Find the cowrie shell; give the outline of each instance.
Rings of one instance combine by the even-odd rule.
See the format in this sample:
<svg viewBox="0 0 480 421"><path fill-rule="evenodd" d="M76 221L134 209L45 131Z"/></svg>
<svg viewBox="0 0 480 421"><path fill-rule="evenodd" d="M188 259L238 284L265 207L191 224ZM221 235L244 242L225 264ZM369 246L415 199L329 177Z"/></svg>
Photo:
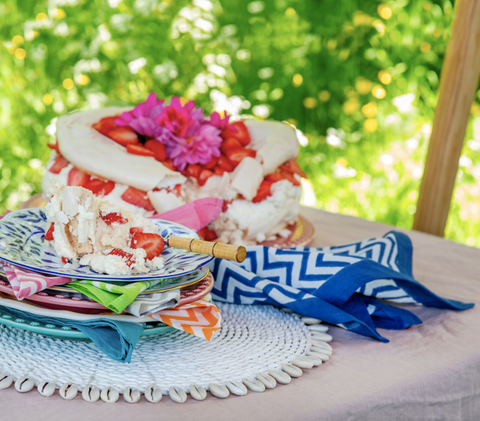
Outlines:
<svg viewBox="0 0 480 421"><path fill-rule="evenodd" d="M186 402L187 399L187 395L185 391L179 387L173 386L169 388L169 395L171 400L177 403L182 403Z"/></svg>
<svg viewBox="0 0 480 421"><path fill-rule="evenodd" d="M42 381L37 387L38 392L43 396L48 397L52 396L54 393L56 389L56 384L55 382L47 381Z"/></svg>
<svg viewBox="0 0 480 421"><path fill-rule="evenodd" d="M123 395L124 399L127 403L136 403L140 401L141 395L138 389L137 389L133 387L129 387L127 386L124 391Z"/></svg>
<svg viewBox="0 0 480 421"><path fill-rule="evenodd" d="M157 403L161 400L163 396L162 391L160 387L156 385L151 385L146 388L144 393L146 400L152 403Z"/></svg>
<svg viewBox="0 0 480 421"><path fill-rule="evenodd" d="M59 391L59 395L64 399L67 400L71 400L75 398L77 396L78 392L78 387L75 383L71 382L67 382L62 385Z"/></svg>
<svg viewBox="0 0 480 421"><path fill-rule="evenodd" d="M85 386L82 391L82 398L87 402L97 402L100 397L100 391L98 387L94 385L90 384L86 386Z"/></svg>
<svg viewBox="0 0 480 421"><path fill-rule="evenodd" d="M207 393L205 389L201 386L200 385L192 384L189 388L190 394L193 399L201 401L205 399L207 397Z"/></svg>
<svg viewBox="0 0 480 421"><path fill-rule="evenodd" d="M116 403L119 398L119 393L114 387L110 386L106 387L107 388L102 389L100 396L103 401L107 403Z"/></svg>

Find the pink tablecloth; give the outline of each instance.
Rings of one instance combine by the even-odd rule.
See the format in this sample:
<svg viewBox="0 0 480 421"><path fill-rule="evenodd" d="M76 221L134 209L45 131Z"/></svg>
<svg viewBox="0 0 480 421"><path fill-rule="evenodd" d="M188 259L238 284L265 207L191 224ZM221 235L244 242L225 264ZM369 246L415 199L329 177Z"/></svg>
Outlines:
<svg viewBox="0 0 480 421"><path fill-rule="evenodd" d="M189 399L184 405L174 404L167 396L156 406L142 399L138 404L130 405L121 400L113 405L98 402L93 404L85 403L79 395L74 401L64 401L57 395L51 398L43 398L34 390L26 394L17 393L13 388L0 392L1 419L21 420L46 419L50 421L63 420L133 420L181 419L198 421L222 419L229 420L367 420L371 421L408 420L479 420L480 415L480 251L420 233L408 232L414 244L414 276L438 295L458 300L477 303L475 308L460 313L416 307L412 309L425 323L406 331L380 331L392 342L385 344L335 328L330 329L333 338L334 354L330 361L319 367L306 371L302 377L293 380L291 384L261 393L249 392L246 397L231 396L224 401L210 396L203 403ZM315 224L317 231L315 246L335 245L381 235L392 228L384 225L305 208L302 213Z"/></svg>

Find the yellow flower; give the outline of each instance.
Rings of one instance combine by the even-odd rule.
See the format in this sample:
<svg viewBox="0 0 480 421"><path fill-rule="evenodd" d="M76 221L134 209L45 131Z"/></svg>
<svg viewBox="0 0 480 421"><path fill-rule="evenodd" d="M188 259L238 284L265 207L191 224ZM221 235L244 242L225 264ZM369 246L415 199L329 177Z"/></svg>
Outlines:
<svg viewBox="0 0 480 421"><path fill-rule="evenodd" d="M24 38L22 37L23 36L17 35L12 38L12 40L13 44L18 45L22 45L24 42Z"/></svg>
<svg viewBox="0 0 480 421"><path fill-rule="evenodd" d="M37 21L46 20L48 19L48 15L47 14L42 12L43 13L39 13L36 15L36 19Z"/></svg>
<svg viewBox="0 0 480 421"><path fill-rule="evenodd" d="M353 97L349 99L342 105L343 112L347 115L352 115L359 110L360 106L360 104L357 98Z"/></svg>
<svg viewBox="0 0 480 421"><path fill-rule="evenodd" d="M386 20L390 19L392 16L392 11L388 6L384 4L380 4L377 9L379 16Z"/></svg>
<svg viewBox="0 0 480 421"><path fill-rule="evenodd" d="M303 100L303 104L305 108L312 109L316 107L317 105L317 101L316 99L311 97L308 97Z"/></svg>
<svg viewBox="0 0 480 421"><path fill-rule="evenodd" d="M358 77L355 82L355 87L358 93L362 95L366 95L367 94L371 91L373 83L363 77Z"/></svg>
<svg viewBox="0 0 480 421"><path fill-rule="evenodd" d="M53 102L53 96L49 93L48 93L43 96L43 103L48 106L52 104Z"/></svg>
<svg viewBox="0 0 480 421"><path fill-rule="evenodd" d="M353 17L353 26L369 25L371 21L372 18L368 15L361 11L355 11Z"/></svg>
<svg viewBox="0 0 480 421"><path fill-rule="evenodd" d="M378 126L378 122L374 119L366 119L364 123L364 129L368 132L373 132L377 130Z"/></svg>
<svg viewBox="0 0 480 421"><path fill-rule="evenodd" d="M74 81L72 79L68 78L66 78L62 83L63 87L68 90L73 88L74 86Z"/></svg>
<svg viewBox="0 0 480 421"><path fill-rule="evenodd" d="M372 26L374 26L378 32L380 36L383 36L385 32L385 25L381 21L377 19L372 22Z"/></svg>
<svg viewBox="0 0 480 421"><path fill-rule="evenodd" d="M329 101L329 100L331 97L330 91L324 90L318 94L318 99L319 97L320 101L325 102Z"/></svg>
<svg viewBox="0 0 480 421"><path fill-rule="evenodd" d="M86 85L90 83L90 78L86 75L80 74L75 77L76 81L79 85Z"/></svg>
<svg viewBox="0 0 480 421"><path fill-rule="evenodd" d="M66 16L66 14L64 10L56 8L53 13L53 17L56 19L64 19Z"/></svg>
<svg viewBox="0 0 480 421"><path fill-rule="evenodd" d="M381 70L378 74L378 77L381 83L388 85L390 82L391 84L392 79L391 75L386 71L385 70Z"/></svg>
<svg viewBox="0 0 480 421"><path fill-rule="evenodd" d="M14 54L17 59L22 59L22 60L26 58L26 54L27 55L25 50L21 48L19 48L15 50Z"/></svg>
<svg viewBox="0 0 480 421"><path fill-rule="evenodd" d="M347 163L348 163L346 159L342 157L343 158L340 158L336 161L336 165L340 167L346 168L347 167Z"/></svg>
<svg viewBox="0 0 480 421"><path fill-rule="evenodd" d="M375 85L372 90L372 94L375 98L379 99L383 99L386 95L386 91L379 85Z"/></svg>
<svg viewBox="0 0 480 421"><path fill-rule="evenodd" d="M430 51L431 49L431 45L427 42L423 42L420 44L420 48L421 52L426 53Z"/></svg>
<svg viewBox="0 0 480 421"><path fill-rule="evenodd" d="M290 7L286 9L285 14L286 16L291 17L295 16L296 14L296 10L291 7Z"/></svg>
<svg viewBox="0 0 480 421"><path fill-rule="evenodd" d="M376 115L377 111L377 106L375 102L371 101L363 106L362 109L362 113L368 118L372 118Z"/></svg>
<svg viewBox="0 0 480 421"><path fill-rule="evenodd" d="M303 82L303 78L302 75L301 75L297 73L297 74L294 75L292 79L292 82L295 87L297 87L301 86Z"/></svg>

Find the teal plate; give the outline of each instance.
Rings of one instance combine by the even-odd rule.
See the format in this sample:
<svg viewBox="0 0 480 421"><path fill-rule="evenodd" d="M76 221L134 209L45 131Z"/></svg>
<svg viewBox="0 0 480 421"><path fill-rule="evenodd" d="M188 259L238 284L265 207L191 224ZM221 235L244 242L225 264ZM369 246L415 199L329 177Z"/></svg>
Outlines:
<svg viewBox="0 0 480 421"><path fill-rule="evenodd" d="M61 327L51 324L45 324L33 321L13 317L10 315L0 311L0 324L39 334L51 338L65 340L91 341L91 339L85 334L79 330L67 327ZM142 337L161 334L175 330L174 328L163 323L159 322L147 322L141 335Z"/></svg>

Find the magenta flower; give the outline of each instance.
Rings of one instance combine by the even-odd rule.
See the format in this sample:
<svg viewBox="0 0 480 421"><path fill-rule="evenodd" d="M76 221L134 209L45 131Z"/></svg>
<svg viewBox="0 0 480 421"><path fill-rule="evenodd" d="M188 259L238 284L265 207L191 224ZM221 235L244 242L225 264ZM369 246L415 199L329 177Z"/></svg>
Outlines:
<svg viewBox="0 0 480 421"><path fill-rule="evenodd" d="M225 116L222 120L222 118L218 112L213 112L210 116L210 124L217 128L222 132L227 128L232 126L229 122L229 117L225 112Z"/></svg>
<svg viewBox="0 0 480 421"><path fill-rule="evenodd" d="M179 97L174 97L171 101L170 105L164 108L161 114L157 117L156 122L161 126L168 129L169 134L164 133L156 138L165 145L166 149L167 157L173 160L174 165L182 172L188 164L207 164L215 156L220 156L220 146L223 139L219 136L222 130L205 121L205 117L201 108L195 108L193 101L188 101L183 107Z"/></svg>
<svg viewBox="0 0 480 421"><path fill-rule="evenodd" d="M155 121L157 117L161 114L165 107L164 105L164 100L158 100L155 93L150 93L146 101L137 105L134 110L122 113L114 122L116 125L123 126L129 126L138 133L149 138L161 137L165 130L164 128L158 125Z"/></svg>

